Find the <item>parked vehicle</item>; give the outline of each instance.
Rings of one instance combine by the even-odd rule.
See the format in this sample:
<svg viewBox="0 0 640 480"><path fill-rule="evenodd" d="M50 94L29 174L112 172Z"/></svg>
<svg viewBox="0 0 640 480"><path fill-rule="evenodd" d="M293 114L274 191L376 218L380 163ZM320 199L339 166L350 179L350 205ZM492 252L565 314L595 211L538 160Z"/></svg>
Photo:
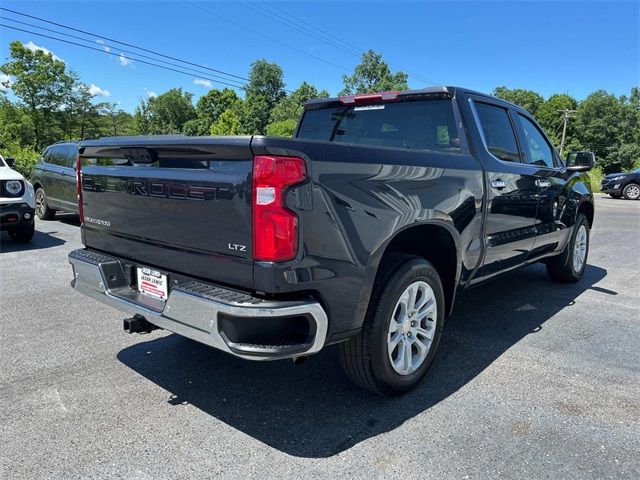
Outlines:
<svg viewBox="0 0 640 480"><path fill-rule="evenodd" d="M16 242L26 243L30 241L34 234L34 212L35 206L33 185L18 172L12 169L15 160L9 157L5 159L0 155L0 231L7 231L11 239Z"/></svg>
<svg viewBox="0 0 640 480"><path fill-rule="evenodd" d="M46 148L42 156L36 164L31 174L36 196L36 213L41 220L50 220L54 218L57 211L72 213L78 213L76 177L75 165L78 152L78 142L59 142Z"/></svg>
<svg viewBox="0 0 640 480"><path fill-rule="evenodd" d="M70 253L76 290L133 315L124 322L129 333L163 328L243 358L255 360L299 359L337 343L344 369L356 384L385 396L410 390L423 378L435 354L446 316L450 315L458 292L495 276L543 260L553 280L578 282L586 267L594 205L587 173L593 163L566 165L531 115L517 106L480 93L451 86L419 90L313 100L307 104L294 138L250 137L119 137L80 143L80 210L84 248Z"/></svg>
<svg viewBox="0 0 640 480"><path fill-rule="evenodd" d="M623 196L627 199L632 200L636 200L640 199L640 168L637 168L629 172L607 174L601 183L601 191L617 199Z"/></svg>

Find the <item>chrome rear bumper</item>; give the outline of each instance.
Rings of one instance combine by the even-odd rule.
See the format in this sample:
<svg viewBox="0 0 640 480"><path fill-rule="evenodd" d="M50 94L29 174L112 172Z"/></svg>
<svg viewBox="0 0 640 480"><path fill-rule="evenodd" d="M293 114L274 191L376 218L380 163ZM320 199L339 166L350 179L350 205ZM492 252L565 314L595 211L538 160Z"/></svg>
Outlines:
<svg viewBox="0 0 640 480"><path fill-rule="evenodd" d="M253 360L271 360L309 355L318 352L324 345L327 335L328 321L326 313L320 304L312 299L300 301L269 301L217 286L196 281L182 282L172 288L166 302L147 297L130 287L123 263L119 259L93 251L82 249L71 252L68 258L73 268L74 278L71 284L75 290L133 316L140 315L154 325L242 358ZM221 328L221 315L225 324L233 324L234 318L238 321L264 318L264 321L303 317L309 322L309 334L303 342L293 344L281 343L273 345L233 342Z"/></svg>

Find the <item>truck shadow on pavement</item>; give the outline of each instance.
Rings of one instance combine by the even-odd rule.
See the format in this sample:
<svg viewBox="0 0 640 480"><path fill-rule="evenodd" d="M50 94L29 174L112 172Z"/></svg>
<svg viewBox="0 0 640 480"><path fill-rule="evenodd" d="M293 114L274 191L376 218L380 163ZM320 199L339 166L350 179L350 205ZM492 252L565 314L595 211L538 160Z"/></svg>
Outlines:
<svg viewBox="0 0 640 480"><path fill-rule="evenodd" d="M447 322L437 355L426 380L415 391L398 398L380 398L352 385L341 370L335 347L329 347L298 367L287 361L257 363L238 359L176 335L170 335L134 345L119 352L118 359L133 370L170 392L169 404L175 405L190 404L263 443L293 456L319 458L335 455L367 439L394 429L437 404L462 388L511 347L526 336L538 334L547 320L564 308L572 308L582 294L607 275L606 270L589 264L581 283L560 285L549 280L543 265L534 265L459 295L454 315Z"/></svg>
<svg viewBox="0 0 640 480"><path fill-rule="evenodd" d="M5 253L25 251L45 249L62 245L66 243L66 241L53 235L58 232L41 232L36 230L31 241L26 243L17 243L12 241L8 233L4 232L0 232L0 254Z"/></svg>

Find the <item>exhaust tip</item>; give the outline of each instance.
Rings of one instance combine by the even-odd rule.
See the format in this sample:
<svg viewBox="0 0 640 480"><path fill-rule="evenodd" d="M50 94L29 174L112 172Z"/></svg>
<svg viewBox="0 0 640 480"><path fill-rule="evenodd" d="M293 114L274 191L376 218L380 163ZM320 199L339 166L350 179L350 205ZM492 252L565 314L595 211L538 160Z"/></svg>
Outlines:
<svg viewBox="0 0 640 480"><path fill-rule="evenodd" d="M294 357L293 360L294 365L299 365L305 362L306 361L308 357L306 356L296 356L298 357Z"/></svg>

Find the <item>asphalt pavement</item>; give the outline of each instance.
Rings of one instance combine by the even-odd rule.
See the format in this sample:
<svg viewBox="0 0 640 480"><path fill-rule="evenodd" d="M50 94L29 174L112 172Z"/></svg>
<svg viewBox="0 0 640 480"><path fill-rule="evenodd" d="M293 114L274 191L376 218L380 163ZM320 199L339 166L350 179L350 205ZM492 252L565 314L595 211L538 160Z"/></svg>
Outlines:
<svg viewBox="0 0 640 480"><path fill-rule="evenodd" d="M488 479L505 478L638 479L640 470L640 203L598 197L587 272L580 283L571 285L551 283L542 264L531 266L460 295L427 380L415 391L400 398L382 399L352 385L341 370L333 346L295 367L290 361L263 363L243 361L161 330L147 335L126 335L122 330L122 313L73 292L67 253L81 246L77 219L71 216L39 223L32 244L16 246L3 232L0 245L0 479L76 478L247 478Z"/></svg>

